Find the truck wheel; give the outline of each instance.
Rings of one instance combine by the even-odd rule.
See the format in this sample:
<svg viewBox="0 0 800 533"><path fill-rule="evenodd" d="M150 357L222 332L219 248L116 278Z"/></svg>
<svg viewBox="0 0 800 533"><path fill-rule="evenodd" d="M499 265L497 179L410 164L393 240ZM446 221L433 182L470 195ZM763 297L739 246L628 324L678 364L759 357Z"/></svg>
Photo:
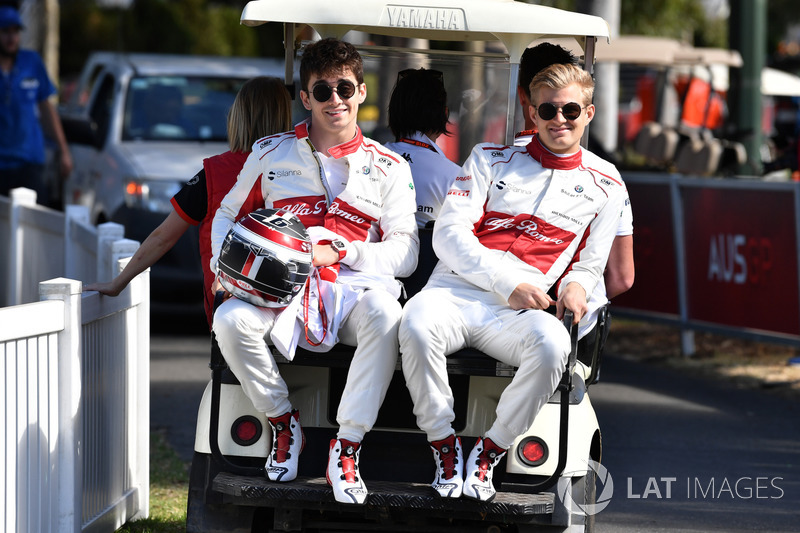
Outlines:
<svg viewBox="0 0 800 533"><path fill-rule="evenodd" d="M190 475L187 508L187 520L186 529L187 533L252 533L254 508L250 507L223 504L219 503L209 503L207 498L208 490L206 483L210 484L218 471L214 466L210 456L205 454L195 453L192 462Z"/></svg>

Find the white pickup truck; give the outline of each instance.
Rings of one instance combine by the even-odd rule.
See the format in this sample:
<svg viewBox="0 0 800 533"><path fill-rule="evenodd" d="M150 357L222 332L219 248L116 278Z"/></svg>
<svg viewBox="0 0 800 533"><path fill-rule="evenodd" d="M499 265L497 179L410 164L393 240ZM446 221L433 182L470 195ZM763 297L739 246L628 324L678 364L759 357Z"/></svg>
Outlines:
<svg viewBox="0 0 800 533"><path fill-rule="evenodd" d="M98 52L88 58L71 99L60 111L74 163L74 170L64 183L63 204L82 204L89 208L92 223L111 221L124 224L126 238L143 241L171 210L170 199L202 166L203 159L228 150L226 126L227 113L241 85L249 78L265 75L283 78L283 62L273 59L113 53ZM197 231L192 228L151 270L151 291L154 309L181 311L202 311L202 280Z"/></svg>

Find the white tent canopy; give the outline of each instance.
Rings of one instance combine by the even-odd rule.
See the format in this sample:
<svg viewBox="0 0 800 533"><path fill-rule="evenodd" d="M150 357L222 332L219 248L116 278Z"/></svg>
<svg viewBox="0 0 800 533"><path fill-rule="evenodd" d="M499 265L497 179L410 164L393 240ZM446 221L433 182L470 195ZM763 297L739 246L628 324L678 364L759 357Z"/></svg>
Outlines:
<svg viewBox="0 0 800 533"><path fill-rule="evenodd" d="M774 96L789 96L800 97L800 77L787 72L767 67L762 70L761 83L761 91L763 95Z"/></svg>

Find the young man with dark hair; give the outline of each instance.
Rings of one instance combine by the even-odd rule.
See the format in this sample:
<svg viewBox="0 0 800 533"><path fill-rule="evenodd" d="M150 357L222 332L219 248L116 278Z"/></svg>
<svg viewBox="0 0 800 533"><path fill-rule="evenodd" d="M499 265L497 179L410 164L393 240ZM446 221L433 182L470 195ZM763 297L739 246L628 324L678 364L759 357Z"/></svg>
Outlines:
<svg viewBox="0 0 800 533"><path fill-rule="evenodd" d="M400 286L395 277L409 276L416 268L419 243L414 213L416 208L413 184L408 164L398 155L364 136L356 123L357 111L366 96L361 56L351 44L335 39L325 39L308 45L302 54L300 99L312 115L292 131L258 140L244 165L235 186L223 200L212 224L212 269L216 272L222 244L241 206L251 194L260 194L266 207L286 210L296 214L311 233L325 236L313 245L313 263L341 297L327 311L322 338L310 338L307 326L308 299L296 297L286 308L258 307L236 298L227 299L216 311L212 327L226 361L256 409L266 414L274 440L265 468L269 480L285 482L295 479L304 439L298 413L289 401L289 392L267 343L269 339L291 360L295 345L323 352L338 341L356 347L337 412L338 434L331 442L326 475L337 502L364 504L368 490L359 472L358 463L362 438L373 427L396 365L398 354L397 329L403 312L398 301Z"/></svg>
<svg viewBox="0 0 800 533"><path fill-rule="evenodd" d="M396 141L385 146L400 154L409 162L415 185L417 204L416 220L420 228L435 220L450 185L457 175L460 167L448 159L435 142L441 134L448 135L449 112L442 71L421 68L404 70L399 73L389 104L389 125Z"/></svg>
<svg viewBox="0 0 800 533"><path fill-rule="evenodd" d="M573 65L551 65L535 77L531 85L530 115L539 131L525 148L482 144L476 145L447 195L433 232L433 247L440 260L426 286L406 303L399 334L403 370L419 427L426 433L437 465L433 487L441 497L456 498L462 496L489 502L495 495L491 473L516 438L525 433L558 384L570 349L570 337L560 321L567 309L573 312L576 324L587 311L587 298L602 276L625 196L623 183L613 165L598 160L586 166L580 140L595 111L592 101L594 83L588 73ZM478 440L464 463L460 440L454 433L453 395L448 382L446 357L464 347L473 347L518 370L498 401L495 421ZM557 302L548 297L548 289L556 285ZM545 310L555 304L556 317Z"/></svg>

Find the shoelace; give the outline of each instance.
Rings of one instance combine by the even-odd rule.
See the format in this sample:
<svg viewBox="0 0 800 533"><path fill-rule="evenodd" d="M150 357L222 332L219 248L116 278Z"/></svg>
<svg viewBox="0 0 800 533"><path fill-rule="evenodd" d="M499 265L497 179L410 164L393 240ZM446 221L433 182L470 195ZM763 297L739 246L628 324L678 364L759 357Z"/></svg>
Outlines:
<svg viewBox="0 0 800 533"><path fill-rule="evenodd" d="M284 462L291 458L290 448L294 441L290 426L291 418L291 414L289 413L277 419L270 419L270 422L273 423L275 430L275 436L273 440L273 459L279 463Z"/></svg>
<svg viewBox="0 0 800 533"><path fill-rule="evenodd" d="M346 481L348 483L358 483L357 470L354 457L356 449L356 445L342 440L342 451L340 454L338 465L342 470L341 479Z"/></svg>
<svg viewBox="0 0 800 533"><path fill-rule="evenodd" d="M484 439L484 450L479 454L477 463L479 467L478 471L476 474L481 481L485 481L488 475L492 470L494 462L500 454L504 453L504 450L497 448L494 443L487 439Z"/></svg>
<svg viewBox="0 0 800 533"><path fill-rule="evenodd" d="M440 441L441 445L436 444L440 457L440 465L444 474L443 479L447 480L452 478L456 475L457 461L455 450L455 440L453 437Z"/></svg>

